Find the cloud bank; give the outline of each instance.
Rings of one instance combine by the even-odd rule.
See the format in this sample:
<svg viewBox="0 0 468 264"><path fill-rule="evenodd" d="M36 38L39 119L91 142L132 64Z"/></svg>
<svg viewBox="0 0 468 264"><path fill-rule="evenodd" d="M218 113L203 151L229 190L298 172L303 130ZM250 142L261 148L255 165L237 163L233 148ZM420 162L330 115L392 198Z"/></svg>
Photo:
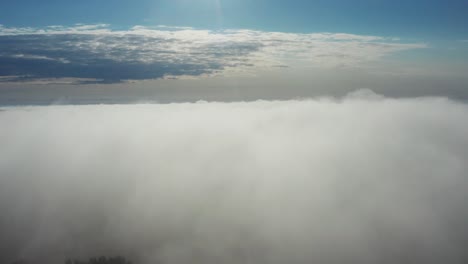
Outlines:
<svg viewBox="0 0 468 264"><path fill-rule="evenodd" d="M206 103L21 107L2 108L0 112L0 210L0 263L7 263L18 258L34 260L38 263L61 263L64 258L123 254L139 263L361 263L467 263L466 244L468 240L467 178L468 164L468 106L441 98L403 99L388 99L364 92L341 99L325 99L294 101L261 101L246 103Z"/></svg>
<svg viewBox="0 0 468 264"><path fill-rule="evenodd" d="M256 70L297 65L305 65L322 68L349 67L359 67L400 51L423 48L427 45L419 43L404 43L396 39L380 37L337 33L324 33L306 34L271 32L248 30L222 30L216 31L164 26L154 27L135 26L127 30L112 30L107 24L85 25L80 24L71 27L53 26L40 29L34 28L10 28L0 25L0 76L9 76L0 81L34 81L38 79L65 78L75 78L77 83L101 82L110 83L132 80L190 77L210 75L254 74Z"/></svg>

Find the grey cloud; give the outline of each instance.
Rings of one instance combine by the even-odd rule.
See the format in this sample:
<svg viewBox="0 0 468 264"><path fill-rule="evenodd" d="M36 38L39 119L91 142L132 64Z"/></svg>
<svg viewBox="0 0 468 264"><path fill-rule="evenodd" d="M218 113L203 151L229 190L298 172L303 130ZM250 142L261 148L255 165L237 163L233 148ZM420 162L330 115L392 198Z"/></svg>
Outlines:
<svg viewBox="0 0 468 264"><path fill-rule="evenodd" d="M112 36L99 37L94 35L54 35L50 36L36 35L23 35L19 36L8 36L0 37L0 45L2 49L0 56L0 75L7 76L20 76L16 79L20 81L29 79L50 78L91 78L98 82L117 82L130 79L154 79L161 78L167 75L199 75L213 72L224 67L221 63L207 59L190 60L180 61L174 52L153 50L148 57L147 50L128 48L129 45L134 45L141 42L150 45L159 45L159 39L149 39L138 36L126 36L122 37ZM111 47L115 42L127 47ZM141 61L146 58L150 58L150 61ZM165 44L170 44L170 41L165 41Z"/></svg>
<svg viewBox="0 0 468 264"><path fill-rule="evenodd" d="M442 98L388 99L365 90L342 99L324 99L297 101L260 101L248 103L208 103L111 105L28 107L4 107L0 113L0 146L0 263L6 263L20 257L50 264L60 263L64 257L123 254L140 263L299 263L467 263L468 211L466 206L468 182L468 127L465 121L468 114L468 106Z"/></svg>
<svg viewBox="0 0 468 264"><path fill-rule="evenodd" d="M338 65L352 67L402 50L422 48L426 45L416 43L410 44L398 43L392 40L379 37L344 34L297 34L243 30L208 31L185 28L149 28L138 26L125 31L110 30L107 25L78 25L70 28L57 26L41 29L0 27L0 76L17 76L18 81L53 78L80 78L93 79L97 82L119 82L127 80L157 79L167 77L194 76L220 74L228 74L232 72L248 72L260 68L267 68L299 62L303 62L320 67L334 67Z"/></svg>

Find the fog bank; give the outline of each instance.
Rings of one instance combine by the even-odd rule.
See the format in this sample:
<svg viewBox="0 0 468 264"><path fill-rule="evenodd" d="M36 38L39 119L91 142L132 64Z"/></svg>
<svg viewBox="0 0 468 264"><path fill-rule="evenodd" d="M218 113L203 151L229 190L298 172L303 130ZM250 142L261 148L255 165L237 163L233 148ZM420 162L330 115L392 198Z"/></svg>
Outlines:
<svg viewBox="0 0 468 264"><path fill-rule="evenodd" d="M17 107L0 108L0 264L22 258L41 263L60 263L67 257L84 258L97 255L124 255L138 263L186 264L211 263L298 263L466 263L468 259L468 206L468 105L441 98L389 99L370 94L355 94L342 99L320 99L296 101L260 101L245 103L206 103Z"/></svg>

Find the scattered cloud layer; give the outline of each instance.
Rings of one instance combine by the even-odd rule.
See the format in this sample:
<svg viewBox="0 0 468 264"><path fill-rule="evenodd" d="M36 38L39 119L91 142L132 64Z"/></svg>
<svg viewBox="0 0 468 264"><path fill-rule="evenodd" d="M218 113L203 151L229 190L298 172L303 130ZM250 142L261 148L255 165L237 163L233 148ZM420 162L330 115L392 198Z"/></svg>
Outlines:
<svg viewBox="0 0 468 264"><path fill-rule="evenodd" d="M387 99L368 92L358 92L342 100L332 99L296 101L260 101L248 103L223 103L62 106L1 108L0 123L7 124L0 131L0 262L5 263L20 257L46 263L62 263L63 258L122 254L142 264L229 263L466 263L468 234L467 188L468 154L468 106L440 98L404 99Z"/></svg>
<svg viewBox="0 0 468 264"><path fill-rule="evenodd" d="M183 77L181 76L225 75L242 73L251 74L260 68L285 67L293 65L304 65L323 68L344 67L358 67L399 51L422 48L427 45L419 43L402 43L399 39L336 33L297 34L293 33L268 32L249 30L224 30L216 31L179 27L168 27L164 26L154 27L135 26L127 30L113 30L106 24L90 25L79 24L71 27L53 26L40 29L34 28L9 28L0 25L0 76L15 76L17 81L21 81L48 78L61 78L92 79L97 82L120 82L124 80L134 80Z"/></svg>

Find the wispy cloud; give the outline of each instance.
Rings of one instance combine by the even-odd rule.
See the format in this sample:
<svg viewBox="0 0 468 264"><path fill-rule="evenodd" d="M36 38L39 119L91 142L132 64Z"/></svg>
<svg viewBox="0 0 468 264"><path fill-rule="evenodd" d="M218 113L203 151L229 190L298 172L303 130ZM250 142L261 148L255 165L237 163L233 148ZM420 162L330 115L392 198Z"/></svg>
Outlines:
<svg viewBox="0 0 468 264"><path fill-rule="evenodd" d="M8 28L0 25L0 76L18 76L18 80L45 78L89 78L104 82L118 82L125 80L155 79L169 77L212 75L214 74L253 73L259 68L266 69L279 66L304 65L326 68L341 67L358 67L368 62L376 61L385 56L401 51L427 47L420 43L403 43L395 39L382 37L335 33L324 33L304 34L242 30L223 30L219 31L203 30L184 27L171 27L163 26L153 27L135 26L127 30L112 30L107 24L87 25L79 24L71 27L53 26L40 29L34 28Z"/></svg>

